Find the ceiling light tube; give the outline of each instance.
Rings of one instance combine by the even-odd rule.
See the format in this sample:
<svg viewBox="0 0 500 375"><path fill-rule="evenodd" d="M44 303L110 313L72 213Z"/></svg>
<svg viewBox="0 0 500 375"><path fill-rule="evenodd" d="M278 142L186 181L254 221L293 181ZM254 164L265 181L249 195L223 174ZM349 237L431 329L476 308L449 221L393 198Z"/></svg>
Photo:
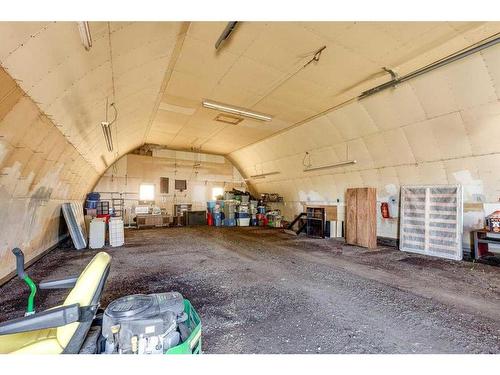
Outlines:
<svg viewBox="0 0 500 375"><path fill-rule="evenodd" d="M262 121L272 121L272 116L265 114L257 112L252 111L248 109L243 108L217 102L208 100L203 100L202 105L206 108L217 110L224 112L238 115Z"/></svg>
<svg viewBox="0 0 500 375"><path fill-rule="evenodd" d="M281 172L275 171L273 172L271 172L259 174L250 176L250 179L258 179L265 178L267 176L279 174Z"/></svg>
<svg viewBox="0 0 500 375"><path fill-rule="evenodd" d="M216 42L215 46L216 51L221 45L230 35L234 30L238 22L236 21L230 21L232 22L228 22L228 23Z"/></svg>
<svg viewBox="0 0 500 375"><path fill-rule="evenodd" d="M81 40L85 50L89 51L92 46L92 40L90 32L90 29L88 21L79 21L81 22L77 22L79 30Z"/></svg>
<svg viewBox="0 0 500 375"><path fill-rule="evenodd" d="M332 168L339 167L356 164L358 162L355 160L348 160L350 161L345 161L329 165L314 167L307 167L304 169L304 173L305 172L317 170L326 169Z"/></svg>
<svg viewBox="0 0 500 375"><path fill-rule="evenodd" d="M113 151L113 143L111 130L110 125L108 122L101 122L101 125L107 148L109 152Z"/></svg>

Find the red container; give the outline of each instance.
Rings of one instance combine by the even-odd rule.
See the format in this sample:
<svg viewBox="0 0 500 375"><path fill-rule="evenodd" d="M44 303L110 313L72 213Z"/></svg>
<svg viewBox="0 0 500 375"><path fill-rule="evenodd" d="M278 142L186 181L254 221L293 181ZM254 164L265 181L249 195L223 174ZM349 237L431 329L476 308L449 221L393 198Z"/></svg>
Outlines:
<svg viewBox="0 0 500 375"><path fill-rule="evenodd" d="M387 202L382 202L381 205L381 214L383 218L390 218L389 207Z"/></svg>
<svg viewBox="0 0 500 375"><path fill-rule="evenodd" d="M213 217L211 213L209 212L207 212L207 225L209 226L213 226Z"/></svg>
<svg viewBox="0 0 500 375"><path fill-rule="evenodd" d="M111 215L107 214L101 214L97 215L97 218L105 218L106 225L109 221L109 219Z"/></svg>

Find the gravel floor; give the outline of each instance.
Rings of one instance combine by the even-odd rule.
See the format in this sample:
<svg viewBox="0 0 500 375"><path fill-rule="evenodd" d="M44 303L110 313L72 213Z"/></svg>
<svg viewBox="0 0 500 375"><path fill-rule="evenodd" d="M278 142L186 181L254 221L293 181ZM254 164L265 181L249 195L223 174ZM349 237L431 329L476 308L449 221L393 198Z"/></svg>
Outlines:
<svg viewBox="0 0 500 375"><path fill-rule="evenodd" d="M451 261L405 253L389 248L380 248L373 251L345 245L340 241L293 237L274 229L193 227L126 231L125 247L105 249L113 256L111 271L102 300L103 307L121 295L177 290L191 301L202 317L203 329L203 352L208 353L500 353L500 268L486 265ZM69 248L57 248L27 270L33 279L54 278L78 273L97 251L76 251ZM27 295L25 287L20 280L14 279L0 288L0 321L22 315ZM57 305L64 297L64 291L41 291L37 298L37 306L41 309Z"/></svg>

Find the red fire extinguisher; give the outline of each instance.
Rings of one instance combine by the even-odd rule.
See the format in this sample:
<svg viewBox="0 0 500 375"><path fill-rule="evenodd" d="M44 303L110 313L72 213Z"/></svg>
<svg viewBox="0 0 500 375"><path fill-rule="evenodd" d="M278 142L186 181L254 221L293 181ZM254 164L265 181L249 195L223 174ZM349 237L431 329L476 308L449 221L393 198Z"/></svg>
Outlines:
<svg viewBox="0 0 500 375"><path fill-rule="evenodd" d="M389 207L387 202L382 202L381 205L381 214L383 218L390 218Z"/></svg>

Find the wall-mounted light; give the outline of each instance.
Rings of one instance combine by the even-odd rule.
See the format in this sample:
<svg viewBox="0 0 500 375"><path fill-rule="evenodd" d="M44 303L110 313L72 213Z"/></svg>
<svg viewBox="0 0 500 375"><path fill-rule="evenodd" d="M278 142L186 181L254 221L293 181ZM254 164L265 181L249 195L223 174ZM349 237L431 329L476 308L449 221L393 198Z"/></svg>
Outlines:
<svg viewBox="0 0 500 375"><path fill-rule="evenodd" d="M356 164L358 162L355 160L347 160L349 161L345 161L333 164L315 167L308 167L304 168L304 172L307 172L317 170L333 168L339 167Z"/></svg>
<svg viewBox="0 0 500 375"><path fill-rule="evenodd" d="M90 32L90 29L88 21L79 21L81 22L77 22L79 30L81 40L85 50L89 51L92 46L92 40Z"/></svg>
<svg viewBox="0 0 500 375"><path fill-rule="evenodd" d="M272 121L272 116L265 114L257 112L252 111L248 109L243 108L217 102L208 100L203 100L202 105L206 108L217 110L224 112L238 115L262 121Z"/></svg>

